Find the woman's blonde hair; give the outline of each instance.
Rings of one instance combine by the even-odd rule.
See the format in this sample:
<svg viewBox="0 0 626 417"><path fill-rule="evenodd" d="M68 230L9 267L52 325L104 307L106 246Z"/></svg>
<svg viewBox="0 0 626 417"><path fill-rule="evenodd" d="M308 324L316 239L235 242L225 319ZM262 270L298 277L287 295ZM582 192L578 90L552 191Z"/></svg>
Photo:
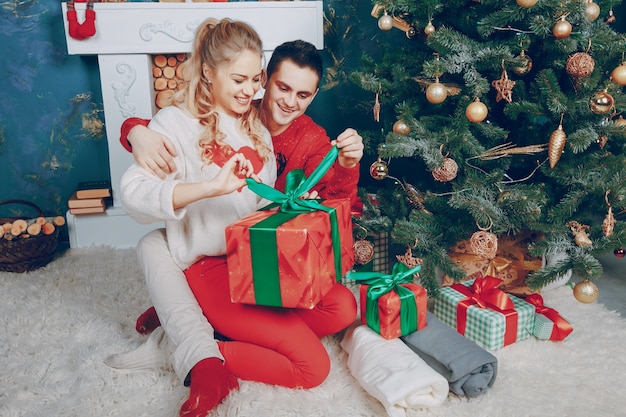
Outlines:
<svg viewBox="0 0 626 417"><path fill-rule="evenodd" d="M182 63L182 72L187 86L172 97L172 104L186 108L205 128L199 140L202 161L207 164L211 163L215 144L219 149L224 143L225 134L219 129L219 116L214 107L214 98L210 89L210 82L205 76L203 70L203 64L213 71L220 66L228 63L235 59L242 51L249 50L262 56L262 43L256 31L245 23L228 19L218 20L214 18L209 18L202 22L196 31L192 52L186 61ZM254 148L265 161L272 150L262 141L262 135L265 130L255 107L250 105L249 110L239 116L238 121L240 129L251 138Z"/></svg>

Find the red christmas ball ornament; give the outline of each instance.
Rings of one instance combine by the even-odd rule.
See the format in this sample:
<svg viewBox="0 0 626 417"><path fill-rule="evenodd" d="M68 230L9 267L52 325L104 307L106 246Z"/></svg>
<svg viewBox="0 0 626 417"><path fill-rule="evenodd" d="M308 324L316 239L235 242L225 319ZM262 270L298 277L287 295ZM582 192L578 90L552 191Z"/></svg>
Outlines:
<svg viewBox="0 0 626 417"><path fill-rule="evenodd" d="M626 250L622 247L614 249L614 255L618 258L623 258L626 254Z"/></svg>

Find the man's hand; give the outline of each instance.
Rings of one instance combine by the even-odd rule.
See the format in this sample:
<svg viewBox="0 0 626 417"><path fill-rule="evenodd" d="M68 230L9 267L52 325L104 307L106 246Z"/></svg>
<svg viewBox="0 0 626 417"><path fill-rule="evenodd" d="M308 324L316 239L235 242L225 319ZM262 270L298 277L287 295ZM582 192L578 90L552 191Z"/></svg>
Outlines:
<svg viewBox="0 0 626 417"><path fill-rule="evenodd" d="M169 174L176 170L176 166L173 158L177 155L175 148L167 137L148 128L142 125L137 125L130 130L128 136L128 140L132 146L133 156L138 165L163 179Z"/></svg>
<svg viewBox="0 0 626 417"><path fill-rule="evenodd" d="M345 168L352 168L358 164L363 155L364 146L362 138L355 129L348 128L337 137L337 139L331 142L334 146L336 144L339 150L338 161L341 166Z"/></svg>

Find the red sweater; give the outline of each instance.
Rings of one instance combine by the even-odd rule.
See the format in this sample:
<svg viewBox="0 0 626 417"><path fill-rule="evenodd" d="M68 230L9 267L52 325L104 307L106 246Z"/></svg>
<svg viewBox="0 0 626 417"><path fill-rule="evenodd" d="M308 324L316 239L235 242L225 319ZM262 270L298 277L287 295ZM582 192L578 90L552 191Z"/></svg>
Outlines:
<svg viewBox="0 0 626 417"><path fill-rule="evenodd" d="M284 132L272 138L278 166L278 174L275 186L279 191L284 191L286 174L295 169L303 169L307 178L320 163L330 149L330 139L323 128L318 125L307 115L302 115L295 120ZM324 177L313 187L323 199L344 198L350 198L353 211L361 213L362 209L362 203L357 196L357 187L359 179L359 164L352 168L348 169L342 167L336 161ZM132 148L128 140L128 134L133 127L140 124L147 127L149 120L134 118L129 118L124 121L121 128L120 142L125 149L132 153Z"/></svg>

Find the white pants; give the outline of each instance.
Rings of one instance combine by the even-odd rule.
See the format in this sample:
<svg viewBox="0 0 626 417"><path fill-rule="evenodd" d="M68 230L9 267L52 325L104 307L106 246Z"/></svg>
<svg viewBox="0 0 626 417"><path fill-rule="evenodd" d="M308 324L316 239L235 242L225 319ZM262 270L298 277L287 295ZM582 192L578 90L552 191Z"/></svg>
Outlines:
<svg viewBox="0 0 626 417"><path fill-rule="evenodd" d="M145 275L148 291L161 323L167 335L174 346L174 351L172 355L172 365L178 377L184 381L191 369L200 361L206 358L217 357L224 361L214 337L214 329L204 315L195 297L190 289L183 271L174 262L169 251L165 229L157 229L145 235L138 244L137 253L140 265Z"/></svg>

